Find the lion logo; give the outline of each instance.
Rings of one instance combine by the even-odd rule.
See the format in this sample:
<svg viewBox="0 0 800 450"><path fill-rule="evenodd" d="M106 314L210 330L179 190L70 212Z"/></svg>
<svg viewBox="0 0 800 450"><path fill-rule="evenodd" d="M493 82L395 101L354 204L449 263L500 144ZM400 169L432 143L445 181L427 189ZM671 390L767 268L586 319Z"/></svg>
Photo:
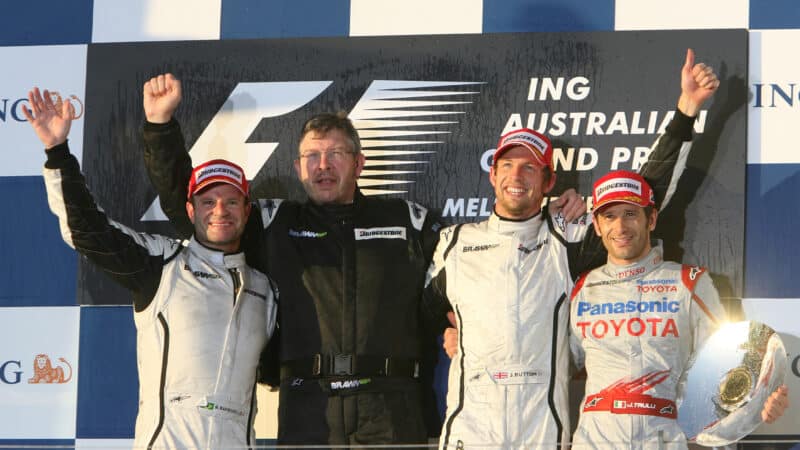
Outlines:
<svg viewBox="0 0 800 450"><path fill-rule="evenodd" d="M45 354L37 354L34 360L34 376L28 380L28 384L43 383L54 383L61 384L70 381L72 374L72 369L70 364L62 357L57 360L65 364L69 371L68 377L64 378L64 368L60 366L53 366L49 356Z"/></svg>
<svg viewBox="0 0 800 450"><path fill-rule="evenodd" d="M75 111L73 115L72 119L75 120L79 119L83 114L84 106L82 102L76 95L72 94L67 96L67 99L73 101L78 105L75 105ZM51 99L54 104L56 114L60 117L61 116L63 101L62 95L56 91L51 91L50 94Z"/></svg>

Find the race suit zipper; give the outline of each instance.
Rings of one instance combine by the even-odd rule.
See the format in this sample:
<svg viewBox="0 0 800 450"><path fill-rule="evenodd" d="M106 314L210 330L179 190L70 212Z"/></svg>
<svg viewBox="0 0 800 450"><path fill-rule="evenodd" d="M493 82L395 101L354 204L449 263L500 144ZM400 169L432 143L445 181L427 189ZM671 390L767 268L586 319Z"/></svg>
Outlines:
<svg viewBox="0 0 800 450"><path fill-rule="evenodd" d="M451 434L453 422L464 407L465 389L464 351L463 338L463 326L464 326L459 308L457 306L453 309L457 317L457 328L459 353L455 356L458 358L459 370L458 393L459 391L458 403L450 416L444 425L443 431L445 434L442 450L447 450ZM456 447L459 448L459 443Z"/></svg>
<svg viewBox="0 0 800 450"><path fill-rule="evenodd" d="M232 277L233 283L233 303L235 306L238 293L241 287L240 272L235 268L230 268L229 271Z"/></svg>
<svg viewBox="0 0 800 450"><path fill-rule="evenodd" d="M354 355L358 353L358 315L356 269L356 263L357 244L354 237L354 226L351 220L343 219L338 222L341 235L348 237L342 241L342 296L341 341L340 353L347 355Z"/></svg>
<svg viewBox="0 0 800 450"><path fill-rule="evenodd" d="M164 423L165 417L165 390L167 367L169 348L169 327L162 313L158 312L157 318L163 330L163 341L162 362L159 389L159 417L157 425L149 442L147 448L149 450L153 448L155 442L159 435Z"/></svg>
<svg viewBox="0 0 800 450"><path fill-rule="evenodd" d="M252 385L250 404L248 415L246 433L246 440L247 450L253 450L251 446L251 433L254 419L254 415L256 411L257 393L257 382L254 382L253 387Z"/></svg>

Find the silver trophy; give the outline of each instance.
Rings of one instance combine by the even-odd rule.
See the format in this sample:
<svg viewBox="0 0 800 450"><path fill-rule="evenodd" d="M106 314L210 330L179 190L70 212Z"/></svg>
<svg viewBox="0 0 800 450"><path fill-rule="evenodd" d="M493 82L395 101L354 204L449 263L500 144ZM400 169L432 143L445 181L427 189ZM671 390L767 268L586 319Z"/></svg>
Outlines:
<svg viewBox="0 0 800 450"><path fill-rule="evenodd" d="M705 446L720 446L732 443L751 433L762 423L761 412L768 397L783 383L787 369L787 355L782 341L774 330L759 322L747 321L725 325L712 335L702 347L686 377L686 387L678 414L678 422L690 442Z"/></svg>

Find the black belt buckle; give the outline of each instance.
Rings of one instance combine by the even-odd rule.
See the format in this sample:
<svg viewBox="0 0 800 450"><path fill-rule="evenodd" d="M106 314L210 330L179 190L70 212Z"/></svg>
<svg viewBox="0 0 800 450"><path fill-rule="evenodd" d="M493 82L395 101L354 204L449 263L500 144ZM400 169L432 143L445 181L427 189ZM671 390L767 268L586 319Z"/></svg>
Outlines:
<svg viewBox="0 0 800 450"><path fill-rule="evenodd" d="M353 375L353 354L341 354L339 355L335 355L332 362L333 363L332 372L333 375Z"/></svg>

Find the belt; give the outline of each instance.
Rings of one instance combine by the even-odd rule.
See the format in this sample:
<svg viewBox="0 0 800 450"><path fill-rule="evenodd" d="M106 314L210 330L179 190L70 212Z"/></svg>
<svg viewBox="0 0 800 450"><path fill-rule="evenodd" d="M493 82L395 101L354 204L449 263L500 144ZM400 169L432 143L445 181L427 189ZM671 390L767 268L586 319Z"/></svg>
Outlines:
<svg viewBox="0 0 800 450"><path fill-rule="evenodd" d="M626 394L615 393L611 395L607 392L604 393L589 395L586 398L583 409L584 412L609 412L613 414L630 414L654 416L672 419L677 419L677 410L675 402L671 400L653 397L648 395Z"/></svg>
<svg viewBox="0 0 800 450"><path fill-rule="evenodd" d="M290 377L307 378L337 376L383 376L418 377L419 365L417 359L347 354L333 355L325 355L317 354L312 357L285 361L281 362L281 380Z"/></svg>

